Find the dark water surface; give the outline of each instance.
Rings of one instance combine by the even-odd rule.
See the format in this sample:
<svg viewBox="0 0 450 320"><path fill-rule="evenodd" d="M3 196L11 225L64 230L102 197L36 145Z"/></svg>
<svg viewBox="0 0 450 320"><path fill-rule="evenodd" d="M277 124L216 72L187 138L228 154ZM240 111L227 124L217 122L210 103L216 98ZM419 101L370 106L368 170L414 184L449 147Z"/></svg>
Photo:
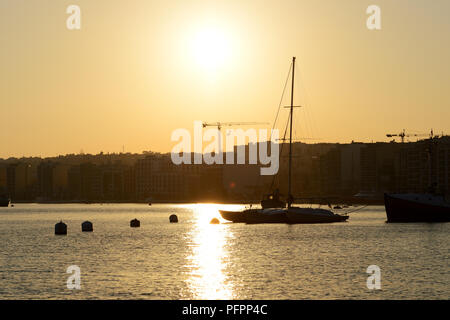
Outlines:
<svg viewBox="0 0 450 320"><path fill-rule="evenodd" d="M348 223L317 225L250 225L225 223L217 225L208 224L212 217L219 217L218 208L237 210L244 207L237 205L192 204L188 205L94 204L88 205L76 204L52 205L30 204L17 204L12 208L0 208L0 299L250 299L450 299L450 277L449 256L450 224L386 224L384 207L368 207L352 214ZM366 285L368 275L366 271L369 264L381 267L381 290L369 290ZM66 271L72 264L81 268L81 290L68 290L66 283L69 276ZM54 224L61 219L68 224L68 236L54 236ZM94 223L94 233L81 233L81 223L88 219ZM137 217L141 222L141 228L129 228L129 221ZM169 214L178 214L179 224L169 224Z"/></svg>

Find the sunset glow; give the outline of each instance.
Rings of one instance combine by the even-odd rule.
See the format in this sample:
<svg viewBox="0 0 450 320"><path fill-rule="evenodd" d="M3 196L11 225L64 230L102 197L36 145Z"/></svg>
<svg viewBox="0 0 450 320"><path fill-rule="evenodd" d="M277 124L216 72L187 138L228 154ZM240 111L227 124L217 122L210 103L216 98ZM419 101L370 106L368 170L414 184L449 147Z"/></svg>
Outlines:
<svg viewBox="0 0 450 320"><path fill-rule="evenodd" d="M450 89L450 0L379 0L375 2L356 0L188 0L65 0L0 0L0 248L0 302L15 312L43 305L43 314L65 315L54 310L61 299L66 313L93 308L103 316L120 311L167 319L284 319L329 311L347 316L360 300L448 301L450 297ZM421 304L403 304L396 306L414 314ZM387 314L380 303L380 316ZM95 306L97 300L111 301ZM121 300L132 301L128 308ZM372 302L367 311L373 313Z"/></svg>
<svg viewBox="0 0 450 320"><path fill-rule="evenodd" d="M450 46L440 35L450 30L448 19L443 13L448 11L448 2L441 1L439 5L423 8L423 4L396 1L383 3L383 30L370 31L366 26L366 7L356 0L339 3L333 0L313 1L260 2L256 1L178 1L169 5L164 1L148 1L138 0L126 5L119 2L78 0L82 16L80 29L67 30L67 3L8 1L2 2L0 24L8 42L1 54L0 102L5 120L0 130L3 141L0 157L45 156L73 153L141 152L145 150L168 153L174 145L170 142L171 133L178 128L192 128L193 121L254 122L273 122L291 59L295 55L298 60L298 87L295 91L295 101L305 107L296 113L296 138L305 137L310 142L387 141L386 133L402 131L428 133L431 128L440 133L449 127L450 111L450 96L444 85L448 82L448 68L442 67L450 53ZM383 125L366 126L366 118Z"/></svg>

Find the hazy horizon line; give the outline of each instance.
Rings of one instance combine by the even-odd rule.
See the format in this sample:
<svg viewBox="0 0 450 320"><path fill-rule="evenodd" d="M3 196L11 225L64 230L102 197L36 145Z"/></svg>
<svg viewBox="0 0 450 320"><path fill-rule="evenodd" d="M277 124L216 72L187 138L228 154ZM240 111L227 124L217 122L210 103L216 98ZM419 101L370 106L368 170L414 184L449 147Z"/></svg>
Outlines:
<svg viewBox="0 0 450 320"><path fill-rule="evenodd" d="M146 155L146 153L150 154L169 155L173 152L169 151L142 150L141 152L135 151L123 151L111 152L99 151L95 153L81 151L78 153L69 153L53 155L24 155L20 156L16 155L11 155L7 157L3 156L0 156L0 161L3 161L13 159L18 159L37 158L41 159L56 158L70 156L88 156L111 155ZM419 138L414 141L407 141L403 142L394 140L386 141L361 141L353 140L349 142L333 142L329 141L323 142L313 142L293 141L293 144L316 145L324 144L322 145L330 144L343 145L360 144L395 143L401 144L404 143L414 143L420 141L430 139L426 138L419 139ZM267 143L267 141L261 141L260 143ZM231 151L225 151L222 153L233 152ZM235 145L236 148L243 145ZM445 135L442 137L447 137L450 135ZM244 146L248 146L248 142L247 144ZM190 152L193 154L196 152ZM289 142L285 142L286 144Z"/></svg>

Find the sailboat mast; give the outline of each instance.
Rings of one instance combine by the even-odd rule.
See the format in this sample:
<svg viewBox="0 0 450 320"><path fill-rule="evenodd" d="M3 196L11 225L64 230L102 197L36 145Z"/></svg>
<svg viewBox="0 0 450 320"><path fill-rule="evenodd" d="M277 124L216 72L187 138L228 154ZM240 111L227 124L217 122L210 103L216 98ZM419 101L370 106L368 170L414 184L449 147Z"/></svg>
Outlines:
<svg viewBox="0 0 450 320"><path fill-rule="evenodd" d="M293 112L294 104L293 106L294 92L294 85L295 67L295 63L296 57L293 57L292 64L292 76L291 95L290 116L290 129L289 150L289 167L288 188L288 208L291 207L292 201L291 186L292 182L291 182L292 160L292 139L293 117Z"/></svg>

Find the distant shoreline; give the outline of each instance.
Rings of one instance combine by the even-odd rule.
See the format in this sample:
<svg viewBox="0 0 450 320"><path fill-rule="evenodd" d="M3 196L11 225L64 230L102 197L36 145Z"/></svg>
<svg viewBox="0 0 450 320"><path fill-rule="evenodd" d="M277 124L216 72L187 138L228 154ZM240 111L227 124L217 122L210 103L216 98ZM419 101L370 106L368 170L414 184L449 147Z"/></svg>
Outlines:
<svg viewBox="0 0 450 320"><path fill-rule="evenodd" d="M25 200L21 201L12 201L11 203L12 205L17 204L148 204L152 205L155 204L196 204L207 203L228 204L232 204L259 205L261 201L237 201L220 201L208 200L200 201L178 200L180 201L174 200L169 201L162 200L152 201L151 203L144 201L101 201L97 200L89 201L77 200L69 201L71 200L63 201L38 201ZM329 202L332 205L384 205L384 200L380 199L357 199L339 198L336 200L328 202L324 201L299 201L294 204L311 204L328 205Z"/></svg>

